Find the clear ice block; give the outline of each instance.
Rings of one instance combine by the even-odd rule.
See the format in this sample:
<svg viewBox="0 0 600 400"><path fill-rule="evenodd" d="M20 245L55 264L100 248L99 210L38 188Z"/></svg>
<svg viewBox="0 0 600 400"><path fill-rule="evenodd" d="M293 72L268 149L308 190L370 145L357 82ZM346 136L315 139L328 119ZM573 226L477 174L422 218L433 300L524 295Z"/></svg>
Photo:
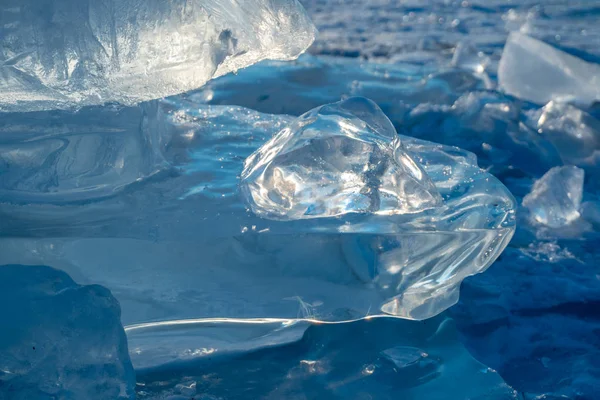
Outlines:
<svg viewBox="0 0 600 400"><path fill-rule="evenodd" d="M241 190L248 204L256 214L268 218L287 220L306 218L329 217L351 213L371 213L385 215L415 213L440 206L442 202L441 196L421 166L406 151L392 124L375 103L365 98L350 99L316 108L302 115L246 159L241 184Z"/></svg>
<svg viewBox="0 0 600 400"><path fill-rule="evenodd" d="M293 59L309 47L315 36L315 29L301 5L295 0L147 0L48 0L5 0L0 6L0 111L27 111L116 102L127 104L176 94L200 87L209 80L265 59Z"/></svg>
<svg viewBox="0 0 600 400"><path fill-rule="evenodd" d="M534 221L553 228L557 228L567 225L581 217L579 211L583 195L584 170L574 166L565 166L563 167L555 167L551 169L538 180L535 182L531 192L523 198L523 205L528 208Z"/></svg>

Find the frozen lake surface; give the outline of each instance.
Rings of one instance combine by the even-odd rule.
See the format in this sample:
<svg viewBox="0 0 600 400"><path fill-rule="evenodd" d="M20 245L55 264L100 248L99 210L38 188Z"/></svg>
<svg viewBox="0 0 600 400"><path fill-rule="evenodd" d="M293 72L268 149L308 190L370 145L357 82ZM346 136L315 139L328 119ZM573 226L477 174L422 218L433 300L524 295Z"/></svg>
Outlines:
<svg viewBox="0 0 600 400"><path fill-rule="evenodd" d="M272 43L264 30L247 30L237 50L235 38L203 32L243 66L265 58L273 58L225 76L214 68L183 83L169 74L167 87L155 80L132 98L122 78L116 81L124 94L107 99L128 104L102 104L102 97L85 97L85 107L71 108L82 87L40 75L55 87L32 101L0 91L0 195L0 317L12 328L0 334L0 399L113 398L164 399L600 399L600 203L598 178L600 159L600 4L593 1L461 1L303 0L302 4L320 32L307 53L288 62L310 42L313 33L306 20L283 18L297 7L272 10L274 27L302 31L293 50L246 56L255 43L288 46L288 36ZM0 81L31 85L20 73L37 74L40 68L26 63L30 54L10 58L7 46L1 48ZM1 6L0 18L9 39L14 8ZM203 87L165 99L134 102L187 90L219 74ZM75 363L64 361L84 348L92 355ZM107 85L86 81L85 94ZM241 17L228 15L227 27Z"/></svg>

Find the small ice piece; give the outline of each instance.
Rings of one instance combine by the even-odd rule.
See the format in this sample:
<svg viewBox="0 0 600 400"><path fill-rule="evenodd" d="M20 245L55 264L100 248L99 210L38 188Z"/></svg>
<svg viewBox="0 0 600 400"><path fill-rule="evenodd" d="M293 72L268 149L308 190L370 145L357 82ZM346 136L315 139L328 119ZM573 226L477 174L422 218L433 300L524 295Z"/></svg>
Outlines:
<svg viewBox="0 0 600 400"><path fill-rule="evenodd" d="M531 213L532 218L539 223L554 228L558 228L569 224L580 217L579 209L581 204L583 194L584 170L574 166L565 166L563 167L555 167L549 170L546 174L536 181L530 193L523 198L523 205L528 208Z"/></svg>
<svg viewBox="0 0 600 400"><path fill-rule="evenodd" d="M551 142L556 148L564 164L585 165L597 165L597 153L600 148L600 121L589 114L572 105L555 101L551 101L534 115L536 127L539 133Z"/></svg>
<svg viewBox="0 0 600 400"><path fill-rule="evenodd" d="M118 102L126 104L172 95L200 87L209 80L265 59L293 60L312 44L316 31L302 6L295 0L174 0L170 1L156 0L139 1L129 0L6 0L0 5L0 111L29 111Z"/></svg>
<svg viewBox="0 0 600 400"><path fill-rule="evenodd" d="M373 101L364 98L357 97L316 108L302 115L246 159L241 184L241 189L247 203L257 215L270 219L287 220L336 216L351 213L370 213L386 215L416 213L440 206L442 202L441 196L424 170L406 151L391 122Z"/></svg>
<svg viewBox="0 0 600 400"><path fill-rule="evenodd" d="M46 266L0 265L0 318L2 325L0 332L0 399L3 393L13 400L48 399L90 399L99 400L134 399L135 374L129 357L126 336L120 321L120 305L106 288L97 285L79 286L64 272Z"/></svg>
<svg viewBox="0 0 600 400"><path fill-rule="evenodd" d="M499 65L498 73L499 87L509 94L522 99L538 104L545 104L553 100L589 104L600 99L600 66L589 63L555 48L543 42L517 32L512 32L508 38Z"/></svg>

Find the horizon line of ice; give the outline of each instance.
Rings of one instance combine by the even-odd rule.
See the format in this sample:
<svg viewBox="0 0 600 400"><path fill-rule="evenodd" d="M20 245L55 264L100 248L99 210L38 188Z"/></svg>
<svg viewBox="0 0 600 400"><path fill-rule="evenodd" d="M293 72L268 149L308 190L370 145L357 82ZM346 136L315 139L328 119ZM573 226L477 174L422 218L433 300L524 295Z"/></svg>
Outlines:
<svg viewBox="0 0 600 400"><path fill-rule="evenodd" d="M0 15L0 112L35 111L97 105L114 102L127 105L178 94L203 86L207 81L263 60L291 60L303 53L315 39L316 29L298 0L174 0L167 2L156 0L119 2L115 0L53 0L42 3L35 0L8 0Z"/></svg>

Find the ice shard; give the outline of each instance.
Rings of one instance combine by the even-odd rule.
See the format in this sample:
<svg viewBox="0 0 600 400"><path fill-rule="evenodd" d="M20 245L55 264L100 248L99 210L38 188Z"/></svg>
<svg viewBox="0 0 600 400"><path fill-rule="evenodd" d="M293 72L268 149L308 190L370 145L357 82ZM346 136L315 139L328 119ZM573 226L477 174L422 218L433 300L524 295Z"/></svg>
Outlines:
<svg viewBox="0 0 600 400"><path fill-rule="evenodd" d="M545 104L553 100L589 104L600 100L600 65L589 63L555 48L543 42L523 34L512 32L506 42L498 68L498 75L499 87L507 93L516 97L538 104Z"/></svg>
<svg viewBox="0 0 600 400"><path fill-rule="evenodd" d="M538 111L533 114L533 124L539 133L554 145L564 163L582 166L593 166L598 164L600 145L600 122L590 114L572 105L555 101L551 101Z"/></svg>
<svg viewBox="0 0 600 400"><path fill-rule="evenodd" d="M0 6L0 110L26 111L115 102L127 104L172 95L200 87L210 79L247 66L263 59L294 59L314 41L315 29L301 5L295 0L129 0L125 1L113 0L6 0Z"/></svg>
<svg viewBox="0 0 600 400"><path fill-rule="evenodd" d="M534 220L539 223L553 228L557 228L571 223L580 217L579 210L583 195L584 172L582 169L572 166L567 166L563 167L555 167L549 170L546 174L536 181L530 193L523 198L523 205L529 209Z"/></svg>

